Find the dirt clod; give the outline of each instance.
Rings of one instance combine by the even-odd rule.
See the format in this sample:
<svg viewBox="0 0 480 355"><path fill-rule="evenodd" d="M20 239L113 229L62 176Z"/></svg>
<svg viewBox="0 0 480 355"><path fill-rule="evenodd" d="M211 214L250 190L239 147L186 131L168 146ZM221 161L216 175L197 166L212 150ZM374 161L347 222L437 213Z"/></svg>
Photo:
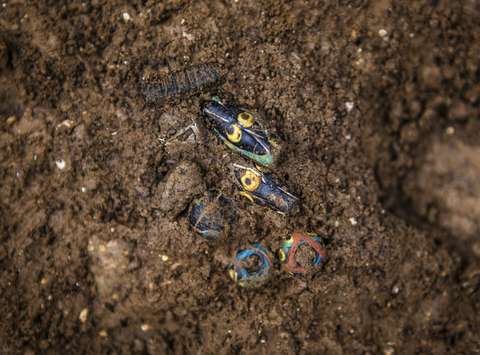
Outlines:
<svg viewBox="0 0 480 355"><path fill-rule="evenodd" d="M260 259L257 255L253 255L248 258L240 262L240 266L244 268L250 273L254 273L260 270L261 266Z"/></svg>
<svg viewBox="0 0 480 355"><path fill-rule="evenodd" d="M206 189L201 173L200 169L197 164L187 161L183 161L178 164L171 172L168 176L162 192L160 193L160 197L156 196L157 202L159 199L159 206L160 210L173 216L175 216L186 208L189 202L197 195L203 193Z"/></svg>
<svg viewBox="0 0 480 355"><path fill-rule="evenodd" d="M316 254L314 249L311 246L307 245L300 245L297 250L295 255L296 257L296 261L299 266L304 268L308 271L313 269L314 268L314 264L313 262L315 259Z"/></svg>
<svg viewBox="0 0 480 355"><path fill-rule="evenodd" d="M414 206L420 215L424 216L431 223L439 225L447 229L453 235L465 238L477 236L480 232L480 145L473 145L467 144L455 137L445 141L438 139L432 141L416 174L409 181L408 189Z"/></svg>
<svg viewBox="0 0 480 355"><path fill-rule="evenodd" d="M89 242L88 249L92 262L92 271L95 277L96 285L100 298L106 300L114 298L118 298L118 293L124 293L128 284L130 279L127 273L129 249L127 244L120 240L112 240L108 242L104 242L94 235Z"/></svg>

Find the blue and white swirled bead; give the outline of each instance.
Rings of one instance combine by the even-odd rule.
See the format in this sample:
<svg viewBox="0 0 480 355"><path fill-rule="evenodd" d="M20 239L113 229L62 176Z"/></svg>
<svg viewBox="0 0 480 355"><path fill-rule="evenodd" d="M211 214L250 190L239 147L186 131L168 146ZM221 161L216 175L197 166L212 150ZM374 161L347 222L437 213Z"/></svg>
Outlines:
<svg viewBox="0 0 480 355"><path fill-rule="evenodd" d="M229 276L241 287L249 288L258 287L266 283L271 277L273 270L273 259L272 255L268 249L264 247L259 243L255 243L250 246L243 249L238 250L233 261L229 264L228 269ZM258 263L254 266L254 270L249 270L246 265L252 257Z"/></svg>

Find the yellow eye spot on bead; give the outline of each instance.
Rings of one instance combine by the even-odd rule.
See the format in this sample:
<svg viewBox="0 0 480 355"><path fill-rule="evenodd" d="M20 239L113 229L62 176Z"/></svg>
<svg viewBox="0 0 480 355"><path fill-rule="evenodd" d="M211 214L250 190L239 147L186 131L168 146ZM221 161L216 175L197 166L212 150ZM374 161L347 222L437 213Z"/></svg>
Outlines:
<svg viewBox="0 0 480 355"><path fill-rule="evenodd" d="M254 123L254 118L252 114L248 112L245 111L238 114L237 119L238 123L244 127L248 128L251 127Z"/></svg>
<svg viewBox="0 0 480 355"><path fill-rule="evenodd" d="M241 177L241 181L243 188L247 191L255 191L259 186L261 181L261 177L253 172L252 171L248 171Z"/></svg>
<svg viewBox="0 0 480 355"><path fill-rule="evenodd" d="M243 191L242 192L238 193L242 196L246 198L252 203L254 203L255 202L253 198L250 193Z"/></svg>
<svg viewBox="0 0 480 355"><path fill-rule="evenodd" d="M226 129L226 132L228 140L234 143L236 143L240 142L242 136L242 132L240 127L237 125L235 124L231 126L230 125L229 129Z"/></svg>
<svg viewBox="0 0 480 355"><path fill-rule="evenodd" d="M229 273L230 278L236 282L237 280L237 274L232 268L231 270L230 268Z"/></svg>
<svg viewBox="0 0 480 355"><path fill-rule="evenodd" d="M279 258L281 262L284 262L286 260L286 256L284 251L281 249L279 252Z"/></svg>
<svg viewBox="0 0 480 355"><path fill-rule="evenodd" d="M270 173L271 171L272 170L268 168L258 164L255 164L255 168L259 171L265 173Z"/></svg>

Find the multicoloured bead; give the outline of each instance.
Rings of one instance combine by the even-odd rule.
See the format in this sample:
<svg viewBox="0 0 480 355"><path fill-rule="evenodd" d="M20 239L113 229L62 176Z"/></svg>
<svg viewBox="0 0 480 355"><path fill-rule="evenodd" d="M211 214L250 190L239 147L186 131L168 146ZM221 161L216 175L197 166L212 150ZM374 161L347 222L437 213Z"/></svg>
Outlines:
<svg viewBox="0 0 480 355"><path fill-rule="evenodd" d="M230 277L241 287L251 288L258 287L266 283L272 275L273 259L272 255L268 249L264 247L259 243L256 243L246 248L238 250L234 259L228 266L228 272Z"/></svg>
<svg viewBox="0 0 480 355"><path fill-rule="evenodd" d="M260 123L256 114L248 110L236 106L223 103L217 96L215 98L206 102L203 107L203 112L206 119L212 129L227 147L260 165L270 167L274 164L278 149L278 145L271 140L268 133Z"/></svg>
<svg viewBox="0 0 480 355"><path fill-rule="evenodd" d="M238 186L242 189L241 195L258 204L267 206L285 215L293 214L298 207L298 198L289 193L286 188L280 185L271 173L267 172L262 172L256 169L243 166L237 164L233 164L233 173Z"/></svg>
<svg viewBox="0 0 480 355"><path fill-rule="evenodd" d="M282 243L279 252L279 256L280 260L283 264L283 269L288 272L294 274L305 274L320 269L322 265L327 259L327 253L324 244L323 239L319 236L313 233L307 233L295 231L290 239Z"/></svg>
<svg viewBox="0 0 480 355"><path fill-rule="evenodd" d="M217 192L209 191L203 198L195 200L192 204L189 217L190 224L193 230L206 239L211 240L215 240L219 238L226 227L227 222L230 224L234 222L234 210L232 207L232 201L224 196L223 194Z"/></svg>

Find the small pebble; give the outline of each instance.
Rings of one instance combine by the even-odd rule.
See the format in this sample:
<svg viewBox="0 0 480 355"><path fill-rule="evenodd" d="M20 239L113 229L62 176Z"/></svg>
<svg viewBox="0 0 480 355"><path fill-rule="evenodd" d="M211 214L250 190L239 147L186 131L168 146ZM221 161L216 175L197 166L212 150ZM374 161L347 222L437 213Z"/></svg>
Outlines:
<svg viewBox="0 0 480 355"><path fill-rule="evenodd" d="M68 119L63 121L59 124L58 124L56 128L58 129L64 127L68 128L68 129L72 128L74 124L72 120L68 120Z"/></svg>
<svg viewBox="0 0 480 355"><path fill-rule="evenodd" d="M384 37L388 34L386 30L384 29L380 29L378 32L378 34L382 37Z"/></svg>
<svg viewBox="0 0 480 355"><path fill-rule="evenodd" d="M108 334L106 330L102 330L97 334L101 337L105 337L103 338L107 337Z"/></svg>
<svg viewBox="0 0 480 355"><path fill-rule="evenodd" d="M346 101L345 106L347 110L347 112L350 112L354 107L354 103L352 102L347 102Z"/></svg>
<svg viewBox="0 0 480 355"><path fill-rule="evenodd" d="M182 37L183 37L190 41L194 40L194 36L191 34L187 32L183 31L182 33Z"/></svg>
<svg viewBox="0 0 480 355"><path fill-rule="evenodd" d="M126 21L130 21L131 19L130 15L126 12L125 11L122 15L123 20Z"/></svg>
<svg viewBox="0 0 480 355"><path fill-rule="evenodd" d="M6 121L7 125L9 125L9 126L14 124L16 122L16 118L15 116L12 116L8 117Z"/></svg>
<svg viewBox="0 0 480 355"><path fill-rule="evenodd" d="M145 332L149 331L151 329L150 325L145 323L146 324L142 324L141 326L141 330Z"/></svg>
<svg viewBox="0 0 480 355"><path fill-rule="evenodd" d="M356 224L358 223L357 220L353 217L351 217L349 220L352 226L358 225Z"/></svg>
<svg viewBox="0 0 480 355"><path fill-rule="evenodd" d="M62 159L60 159L56 161L56 165L58 169L63 170L65 168L66 164L66 162Z"/></svg>
<svg viewBox="0 0 480 355"><path fill-rule="evenodd" d="M88 308L85 308L80 312L79 319L82 323L85 323L87 319L88 315Z"/></svg>

